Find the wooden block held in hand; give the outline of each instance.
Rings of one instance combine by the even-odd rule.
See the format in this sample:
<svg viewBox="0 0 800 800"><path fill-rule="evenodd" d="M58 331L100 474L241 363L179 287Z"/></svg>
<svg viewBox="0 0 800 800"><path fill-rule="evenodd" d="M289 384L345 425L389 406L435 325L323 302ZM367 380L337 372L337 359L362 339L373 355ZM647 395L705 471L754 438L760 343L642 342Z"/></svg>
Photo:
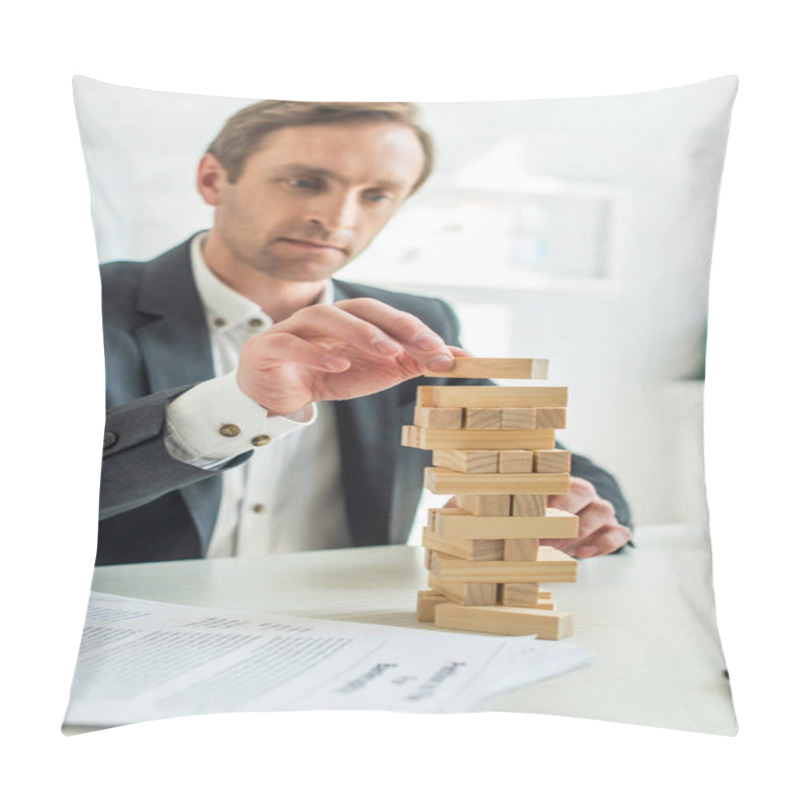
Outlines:
<svg viewBox="0 0 800 800"><path fill-rule="evenodd" d="M509 516L511 512L511 495L482 495L468 494L468 495L456 495L456 503L458 507L467 511L471 514L483 517L502 517Z"/></svg>
<svg viewBox="0 0 800 800"><path fill-rule="evenodd" d="M566 387L467 386L420 386L417 390L417 404L421 406L466 408L557 407L567 407L568 392Z"/></svg>
<svg viewBox="0 0 800 800"><path fill-rule="evenodd" d="M529 407L527 408L505 408L501 409L501 429L505 430L532 429L545 426L537 426L536 421L536 413L537 409Z"/></svg>
<svg viewBox="0 0 800 800"><path fill-rule="evenodd" d="M464 423L464 428L468 430L501 430L502 409L496 408L465 408Z"/></svg>
<svg viewBox="0 0 800 800"><path fill-rule="evenodd" d="M539 543L539 539L509 539L505 541L503 560L510 561L536 561L538 557Z"/></svg>
<svg viewBox="0 0 800 800"><path fill-rule="evenodd" d="M421 622L434 622L434 610L437 604L453 601L451 599L437 592L430 590L419 590L417 597L417 620Z"/></svg>
<svg viewBox="0 0 800 800"><path fill-rule="evenodd" d="M526 450L506 450L504 451L498 451L498 472L503 474L510 473L529 473L534 471L533 467L534 461L534 451Z"/></svg>
<svg viewBox="0 0 800 800"><path fill-rule="evenodd" d="M455 408L443 408L423 407L419 406L414 408L414 425L423 428L446 429L461 429L463 413L461 409Z"/></svg>
<svg viewBox="0 0 800 800"><path fill-rule="evenodd" d="M545 516L546 512L547 495L535 494L528 494L524 495L513 495L511 503L511 515L518 517L540 517Z"/></svg>
<svg viewBox="0 0 800 800"><path fill-rule="evenodd" d="M498 473L498 450L434 450L432 462L434 466L441 467L464 473Z"/></svg>
<svg viewBox="0 0 800 800"><path fill-rule="evenodd" d="M542 639L552 640L563 639L573 634L573 620L571 612L558 612L528 608L512 608L500 606L462 606L455 603L441 603L436 606L435 611L434 623L437 627L460 630L508 635L535 635Z"/></svg>
<svg viewBox="0 0 800 800"><path fill-rule="evenodd" d="M546 379L548 372L548 359L512 358L492 358L456 357L452 370L445 372L424 372L423 375L427 377L504 379Z"/></svg>
<svg viewBox="0 0 800 800"><path fill-rule="evenodd" d="M535 409L536 429L562 429L566 427L566 407L542 407Z"/></svg>

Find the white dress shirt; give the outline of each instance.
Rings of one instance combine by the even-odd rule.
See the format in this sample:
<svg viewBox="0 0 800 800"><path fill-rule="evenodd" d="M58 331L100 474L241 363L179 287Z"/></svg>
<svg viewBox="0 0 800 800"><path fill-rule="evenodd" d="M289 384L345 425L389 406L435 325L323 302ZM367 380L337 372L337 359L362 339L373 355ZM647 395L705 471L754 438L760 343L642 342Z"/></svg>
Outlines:
<svg viewBox="0 0 800 800"><path fill-rule="evenodd" d="M248 556L284 552L351 546L341 483L341 468L333 405L318 402L310 414L303 410L287 417L273 416L239 390L235 378L241 348L247 339L268 329L274 323L257 304L228 287L206 266L201 249L206 234L198 234L191 243L191 260L193 275L207 318L216 377L195 386L172 401L167 408L166 446L174 457L200 467L210 467L252 449L254 455L245 463L222 473L222 499L214 531L205 557ZM320 302L332 303L333 287L328 280Z"/></svg>

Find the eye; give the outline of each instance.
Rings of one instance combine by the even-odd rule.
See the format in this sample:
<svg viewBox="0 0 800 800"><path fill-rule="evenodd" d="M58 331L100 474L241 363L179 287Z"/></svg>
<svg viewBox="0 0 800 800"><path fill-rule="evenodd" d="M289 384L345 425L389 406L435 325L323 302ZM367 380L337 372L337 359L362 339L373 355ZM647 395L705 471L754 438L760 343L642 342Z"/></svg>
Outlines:
<svg viewBox="0 0 800 800"><path fill-rule="evenodd" d="M318 184L314 181L309 179L297 178L290 179L286 179L285 182L290 186L294 188L303 189L310 189L315 188Z"/></svg>
<svg viewBox="0 0 800 800"><path fill-rule="evenodd" d="M323 181L313 176L307 177L291 177L286 176L277 178L277 183L289 191L304 193L319 191L323 188Z"/></svg>
<svg viewBox="0 0 800 800"><path fill-rule="evenodd" d="M384 191L374 191L366 192L364 196L371 203L380 203L385 201L389 201L393 199L393 195L389 194Z"/></svg>

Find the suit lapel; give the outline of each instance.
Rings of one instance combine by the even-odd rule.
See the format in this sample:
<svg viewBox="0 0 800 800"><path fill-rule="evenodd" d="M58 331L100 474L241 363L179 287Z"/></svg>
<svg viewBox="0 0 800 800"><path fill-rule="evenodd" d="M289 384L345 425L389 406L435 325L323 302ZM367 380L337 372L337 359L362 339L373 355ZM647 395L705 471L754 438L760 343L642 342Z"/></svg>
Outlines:
<svg viewBox="0 0 800 800"><path fill-rule="evenodd" d="M206 380L213 375L213 362L204 311L192 277L188 243L151 263L143 278L138 310L152 319L135 332L144 354L147 372L152 392Z"/></svg>
<svg viewBox="0 0 800 800"><path fill-rule="evenodd" d="M204 311L191 274L190 243L186 242L149 264L143 277L138 310L146 319L136 332L145 363L151 392L207 380L214 375L213 361ZM347 513L355 545L386 544L386 532L390 530L397 444L394 440L399 433L398 392L390 390L371 395L335 403L335 409ZM206 550L212 534L221 499L221 479L216 476L180 489L199 534L202 552ZM334 301L364 295L334 281Z"/></svg>
<svg viewBox="0 0 800 800"><path fill-rule="evenodd" d="M189 240L153 261L145 268L137 310L149 319L136 330L135 334L139 342L152 392L207 380L214 376L213 361L204 310L192 277ZM217 476L187 486L180 490L199 535L202 553L206 550L212 534L221 498L221 479Z"/></svg>

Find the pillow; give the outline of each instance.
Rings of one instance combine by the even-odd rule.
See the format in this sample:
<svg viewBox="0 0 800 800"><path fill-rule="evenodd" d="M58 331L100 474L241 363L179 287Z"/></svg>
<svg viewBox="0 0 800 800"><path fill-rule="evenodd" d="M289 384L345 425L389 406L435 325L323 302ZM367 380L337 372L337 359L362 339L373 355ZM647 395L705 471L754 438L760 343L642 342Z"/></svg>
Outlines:
<svg viewBox="0 0 800 800"><path fill-rule="evenodd" d="M508 693L493 701L497 710L531 710L727 734L736 730L714 615L702 450L702 401L709 272L719 189L736 79L729 76L681 87L635 95L557 100L419 103L420 122L435 142L434 169L428 181L401 206L370 246L337 276L345 281L409 295L442 297L458 313L463 344L476 355L549 358L551 383L570 387L568 427L560 438L565 446L601 465L616 478L635 524L634 549L582 562L576 593L596 580L609 585L606 610L597 617L618 652L626 647L632 661L628 690L648 703L598 704L589 698L593 670L602 674L605 652L593 642L595 664L554 681L570 681L571 705ZM257 100L146 91L75 77L75 101L92 199L92 214L100 263L127 262L106 285L104 322L129 315L138 266L217 224L195 187L197 163L227 118ZM147 348L182 347L186 342L138 338L137 323L126 318L132 336L106 345L110 402L140 393L134 424L127 420L114 436L141 438L125 481L148 483L148 503L124 493L108 514L98 554L98 572L111 592L208 606L208 597L154 584L144 595L137 583L125 583L115 563L134 562L144 575L146 562L233 554L207 542L217 531L220 494L196 476L210 464L188 463L177 478L170 469L175 453L154 455L150 437L161 432L164 404L191 384L213 378L193 363L178 375L161 373L147 361ZM698 636L684 662L668 661L676 684L685 668L691 688L666 706L653 701L646 676L663 653L651 647L637 664L640 642L623 640L614 625L620 595L612 591L612 571L629 598L647 580L652 592L642 594L643 614L656 612L647 599L673 604L662 619L640 622L639 634L672 640ZM188 512L169 491L180 490L192 520L211 519L213 531L176 538L171 550L160 542L128 548L125 515L137 508L138 530L177 529ZM420 545L426 511L441 501L426 492L418 505L408 544ZM150 301L203 319L198 300L163 295ZM356 544L401 544L407 531L392 530L385 539ZM273 552L317 547L290 540L273 547ZM353 517L340 497L330 513ZM125 444L117 439L106 441L109 458ZM215 350L217 375L225 357ZM330 547L349 543L332 537ZM120 336L112 323L107 337ZM581 644L580 618L574 639Z"/></svg>

